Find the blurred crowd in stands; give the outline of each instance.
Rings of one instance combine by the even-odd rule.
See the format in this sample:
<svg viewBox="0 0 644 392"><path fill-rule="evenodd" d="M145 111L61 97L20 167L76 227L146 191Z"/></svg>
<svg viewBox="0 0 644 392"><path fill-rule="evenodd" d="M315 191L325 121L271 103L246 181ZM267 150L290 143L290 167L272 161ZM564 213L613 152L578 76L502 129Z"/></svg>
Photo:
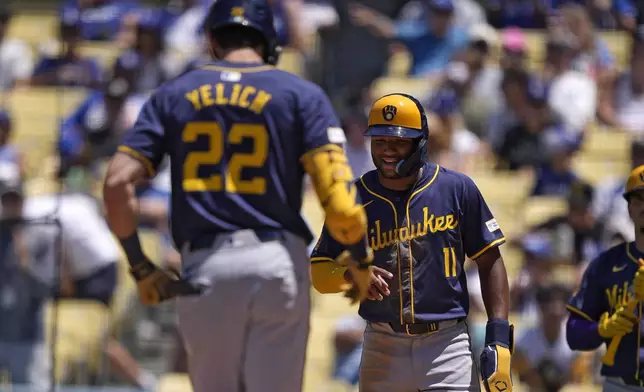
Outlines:
<svg viewBox="0 0 644 392"><path fill-rule="evenodd" d="M557 199L564 209L545 211L543 218L514 232L508 230L511 271L511 305L518 331L513 365L517 378L528 390L559 391L564 385L598 383L598 353L573 353L565 343L565 304L589 261L616 242L633 240L633 228L621 195L629 169L644 164L644 48L643 7L635 0L271 0L281 44L289 50L288 67L321 85L330 96L347 136L346 153L356 176L374 168L364 132L368 107L381 92L401 91L416 94L425 106L430 126L430 160L472 176L476 182L503 177L517 180L494 194L496 198ZM122 268L120 251L103 218L100 197L86 184L100 182L106 160L115 150L122 133L132 124L148 95L165 81L211 61L200 27L211 0L172 0L154 3L130 0L68 0L58 5L56 32L42 31L42 41L35 46L10 33L12 23L24 12L16 0L13 8L0 6L0 196L3 223L0 227L0 383L26 384L43 391L51 381L51 349L47 343L46 310L53 297L100 303L113 310ZM124 318L132 318L133 338L108 332L99 350L113 370L107 378L100 370L84 384L118 383L155 391L159 373L185 371L183 352L174 330L173 309L144 309L127 302ZM61 194L30 194L25 186L32 178L24 163L32 152L17 147L11 95L40 88L63 92L70 88L85 90L84 100L69 113L58 113L56 145L34 157L65 189ZM176 269L180 260L168 234L169 176L166 164L157 177L139 187L141 225L159 237L159 261ZM330 377L356 386L364 323L357 315L339 319L333 337L335 356ZM629 143L619 160L621 171L594 174L592 181L576 169L589 141L601 133L619 135ZM478 355L483 338L482 303L475 267L467 275L471 298L470 333ZM109 63L90 57L82 49L87 42L108 46L118 53ZM160 354L157 337L167 334L174 354ZM147 354L167 364L138 365ZM144 339L155 343L142 349ZM560 270L571 271L562 279Z"/></svg>

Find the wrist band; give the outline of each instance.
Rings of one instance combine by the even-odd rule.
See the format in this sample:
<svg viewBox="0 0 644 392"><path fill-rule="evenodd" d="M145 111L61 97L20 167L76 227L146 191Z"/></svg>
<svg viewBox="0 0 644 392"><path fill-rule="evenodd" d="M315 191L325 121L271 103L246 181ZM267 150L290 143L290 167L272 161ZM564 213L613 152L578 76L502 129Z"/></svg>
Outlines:
<svg viewBox="0 0 644 392"><path fill-rule="evenodd" d="M511 339L512 341L511 332L512 328L507 320L501 319L492 319L487 322L486 328L485 345L499 345L508 348L511 346Z"/></svg>
<svg viewBox="0 0 644 392"><path fill-rule="evenodd" d="M125 238L118 238L124 251L131 266L133 266L146 259L142 249L137 230L133 234Z"/></svg>

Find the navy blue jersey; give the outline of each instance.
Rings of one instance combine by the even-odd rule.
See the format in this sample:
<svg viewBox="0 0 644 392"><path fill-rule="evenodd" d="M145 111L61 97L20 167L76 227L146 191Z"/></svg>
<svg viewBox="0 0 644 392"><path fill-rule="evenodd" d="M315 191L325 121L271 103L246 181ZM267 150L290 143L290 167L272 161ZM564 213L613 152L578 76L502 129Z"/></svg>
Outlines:
<svg viewBox="0 0 644 392"><path fill-rule="evenodd" d="M368 242L374 253L374 264L395 274L389 282L391 294L382 301L366 301L361 304L359 312L364 319L375 322L411 323L447 320L466 317L469 310L469 303L464 266L465 258L476 259L487 250L505 242L504 236L477 187L468 176L427 162L423 167L420 179L411 190L403 193L390 190L381 185L375 170L366 173L356 183L368 217ZM324 229L311 257L312 263L334 261L343 249Z"/></svg>
<svg viewBox="0 0 644 392"><path fill-rule="evenodd" d="M590 263L585 272L578 290L573 295L567 307L569 311L590 321L598 322L604 312L612 313L618 308L634 298L631 285L635 275L640 266L640 262L644 264L644 255L637 250L634 243L622 243L604 252L597 258ZM644 373L639 371L641 339L640 330L636 327L632 332L624 336L616 353L614 366L602 366L601 374L605 376L614 376L632 380L644 378ZM642 305L640 302L636 310L639 319L642 314ZM606 338L605 342L608 346L611 340Z"/></svg>
<svg viewBox="0 0 644 392"><path fill-rule="evenodd" d="M343 133L329 101L320 88L291 74L266 65L218 62L184 74L160 87L144 106L134 127L126 134L120 150L142 160L152 177L165 154L170 156L172 189L171 222L173 238L178 247L203 235L243 229L282 229L290 231L310 242L312 238L309 228L300 215L304 172L299 160L304 153L335 142L343 142Z"/></svg>

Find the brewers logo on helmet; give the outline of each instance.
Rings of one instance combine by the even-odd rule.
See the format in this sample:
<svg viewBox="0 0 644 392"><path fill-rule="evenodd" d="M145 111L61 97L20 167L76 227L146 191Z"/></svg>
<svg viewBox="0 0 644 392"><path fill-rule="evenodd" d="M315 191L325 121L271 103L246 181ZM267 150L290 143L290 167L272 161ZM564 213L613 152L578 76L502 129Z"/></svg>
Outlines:
<svg viewBox="0 0 644 392"><path fill-rule="evenodd" d="M623 196L628 201L631 194L636 191L640 190L644 190L644 164L634 169L629 176Z"/></svg>
<svg viewBox="0 0 644 392"><path fill-rule="evenodd" d="M205 31L216 37L217 30L236 25L246 27L254 30L262 34L266 43L266 47L263 58L266 63L272 65L276 65L278 61L281 48L278 44L277 37L277 33L275 29L273 13L266 0L218 0L212 5L204 22L203 26Z"/></svg>
<svg viewBox="0 0 644 392"><path fill-rule="evenodd" d="M368 126L364 136L396 137L415 139L415 145L409 157L398 163L396 170L399 176L404 177L408 176L419 170L427 159L427 140L429 131L426 116L423 108L419 101L410 95L399 93L393 93L382 97L375 102L371 109L368 120Z"/></svg>

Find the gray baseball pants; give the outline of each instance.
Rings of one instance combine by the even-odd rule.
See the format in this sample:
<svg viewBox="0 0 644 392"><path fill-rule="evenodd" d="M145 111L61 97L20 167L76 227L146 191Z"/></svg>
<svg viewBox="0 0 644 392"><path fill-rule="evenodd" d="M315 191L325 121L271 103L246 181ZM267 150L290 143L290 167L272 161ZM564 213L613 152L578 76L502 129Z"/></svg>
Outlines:
<svg viewBox="0 0 644 392"><path fill-rule="evenodd" d="M364 345L359 380L359 392L407 392L430 391L480 391L479 375L474 363L470 340L465 321L430 334L410 336L406 334L394 332L388 324L380 323L368 323L364 335Z"/></svg>
<svg viewBox="0 0 644 392"><path fill-rule="evenodd" d="M202 295L178 298L179 328L184 341L188 357L188 369L194 392L301 392L304 366L309 329L310 297L310 267L307 246L303 239L287 232L283 239L264 242L250 229L227 234L219 234L210 249L183 252L184 276L188 280L202 282L210 286Z"/></svg>

